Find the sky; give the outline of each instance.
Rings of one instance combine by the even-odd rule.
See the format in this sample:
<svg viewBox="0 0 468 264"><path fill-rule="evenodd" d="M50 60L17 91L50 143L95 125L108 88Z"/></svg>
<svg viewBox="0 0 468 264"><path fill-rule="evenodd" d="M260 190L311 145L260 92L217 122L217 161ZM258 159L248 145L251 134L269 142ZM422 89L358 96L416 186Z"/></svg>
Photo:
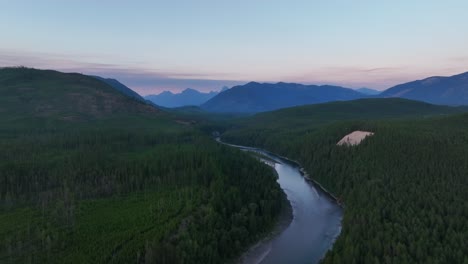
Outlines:
<svg viewBox="0 0 468 264"><path fill-rule="evenodd" d="M179 91L189 87L205 91L218 90L223 86L233 86L251 81L266 82L296 82L310 84L331 84L354 88L367 87L382 90L400 83L436 75L451 75L468 71L468 1L464 0L397 0L387 1L365 0L229 0L170 0L166 1L150 0L0 0L0 66L24 66L99 75L110 78L116 78L142 95L156 94L164 90Z"/></svg>

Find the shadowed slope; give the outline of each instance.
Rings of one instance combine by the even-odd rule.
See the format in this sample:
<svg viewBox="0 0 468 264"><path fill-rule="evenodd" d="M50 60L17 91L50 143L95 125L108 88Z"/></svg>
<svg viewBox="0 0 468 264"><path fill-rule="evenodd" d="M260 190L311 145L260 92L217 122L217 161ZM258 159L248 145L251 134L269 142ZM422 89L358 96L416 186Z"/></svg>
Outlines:
<svg viewBox="0 0 468 264"><path fill-rule="evenodd" d="M65 73L49 70L41 70L25 68L4 68L0 70L0 115L11 118L28 116L41 117L48 117L66 120L84 119L93 118L99 118L119 113L155 113L159 111L156 108L129 97L103 82L92 77L75 73Z"/></svg>

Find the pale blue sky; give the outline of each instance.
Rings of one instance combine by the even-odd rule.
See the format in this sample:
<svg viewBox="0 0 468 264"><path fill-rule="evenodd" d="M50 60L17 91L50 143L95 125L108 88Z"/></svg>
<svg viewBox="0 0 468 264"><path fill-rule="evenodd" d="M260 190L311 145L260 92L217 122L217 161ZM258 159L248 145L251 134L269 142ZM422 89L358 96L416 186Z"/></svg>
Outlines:
<svg viewBox="0 0 468 264"><path fill-rule="evenodd" d="M188 87L208 90L250 81L319 83L330 83L353 87L367 87L383 89L395 84L432 75L449 75L468 71L468 1L464 0L405 0L380 1L376 0L271 1L253 0L230 1L216 0L183 1L51 0L0 0L0 66L20 65L80 72L118 78L142 94L154 93L164 89L179 90Z"/></svg>

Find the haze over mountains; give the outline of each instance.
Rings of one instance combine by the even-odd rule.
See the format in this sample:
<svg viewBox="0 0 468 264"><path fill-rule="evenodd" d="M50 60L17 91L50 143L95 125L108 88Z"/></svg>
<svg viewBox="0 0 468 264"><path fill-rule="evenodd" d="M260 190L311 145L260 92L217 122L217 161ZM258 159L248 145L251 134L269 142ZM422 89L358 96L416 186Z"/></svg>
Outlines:
<svg viewBox="0 0 468 264"><path fill-rule="evenodd" d="M364 97L364 95L354 90L336 86L322 85L324 86L309 85L305 85L293 83L285 83L281 82L275 84L251 82L245 85L236 86L227 91L221 93L208 101L201 106L204 110L215 112L242 112L246 113L253 112L261 112L294 106L309 104L321 103L340 100L351 100Z"/></svg>
<svg viewBox="0 0 468 264"><path fill-rule="evenodd" d="M96 77L126 94L139 100L148 100L155 104L165 107L199 106L204 110L210 112L229 113L257 113L296 106L329 102L334 101L345 101L363 98L376 97L380 98L395 97L409 99L442 105L468 105L468 72L448 77L442 77L436 76L397 85L381 92L373 89L365 88L353 89L336 86L326 85L319 86L315 85L305 85L294 83L263 83L251 82L244 85L239 85L228 90L226 86L219 92L214 91L205 93L189 88L178 94L167 91L157 95L150 95L143 98L116 80Z"/></svg>
<svg viewBox="0 0 468 264"><path fill-rule="evenodd" d="M189 88L179 93L173 93L168 90L157 95L141 96L117 80L104 78L97 76L69 75L86 82L91 82L92 78L99 80L103 83L138 101L146 103L150 102L160 106L172 108L186 106L200 106L204 111L223 113L256 113L297 106L337 101L345 101L357 99L374 97L381 98L395 97L421 101L434 104L445 105L468 105L468 72L448 77L431 77L394 86L382 92L367 88L351 89L337 86L325 85L320 86L281 82L276 84L252 82L229 89L225 86L220 92L214 91L205 93ZM4 68L1 73L5 76L19 74L35 79L39 77L39 84L44 76L57 75L59 72L20 68ZM23 79L24 85L28 83L28 79ZM40 107L38 113L45 110ZM70 102L71 105L78 102Z"/></svg>
<svg viewBox="0 0 468 264"><path fill-rule="evenodd" d="M395 86L386 90L379 95L382 97L398 97L416 100L423 101L435 104L450 105L464 105L468 104L468 72L448 77L441 77L437 76L431 77L421 80L413 81Z"/></svg>
<svg viewBox="0 0 468 264"><path fill-rule="evenodd" d="M288 107L329 102L334 101L344 101L370 97L397 97L443 105L468 105L468 73L448 77L431 77L423 80L411 82L395 86L381 93L375 90L364 88L354 90L342 87L325 85L321 86L311 85L304 85L292 83L278 83L274 84L253 82L240 86L236 86L228 91L221 93L200 106L205 110L213 112L239 112L252 113L269 111Z"/></svg>
<svg viewBox="0 0 468 264"><path fill-rule="evenodd" d="M228 89L227 87L223 87L220 92L213 91L206 93L201 92L194 89L188 88L180 93L173 93L170 91L165 91L159 94L155 95L151 95L145 96L146 99L160 106L167 107L195 106L199 106L220 93Z"/></svg>
<svg viewBox="0 0 468 264"><path fill-rule="evenodd" d="M364 94L369 95L376 95L381 93L382 92L374 89L366 88L360 88L355 90L357 91Z"/></svg>
<svg viewBox="0 0 468 264"><path fill-rule="evenodd" d="M468 0L440 1L188 1L30 1L12 0L0 5L1 44L0 49L0 264L231 264L235 263L294 264L468 264L468 14Z"/></svg>
<svg viewBox="0 0 468 264"><path fill-rule="evenodd" d="M0 189L2 209L0 230L4 237L1 243L17 240L10 251L0 251L0 258L11 258L13 263L25 263L24 259L39 259L38 263L64 263L71 258L87 263L108 263L111 258L121 263L143 262L166 243L175 249L151 263L164 263L171 257L170 263L192 263L192 259L209 259L201 263L210 263L212 250L221 247L215 263L224 263L236 256L268 230L282 210L283 203L276 177L269 167L237 151L216 143L210 136L213 129L222 129L222 139L237 144L264 147L298 159L309 166L306 170L322 176L320 183L346 201L346 212L354 219L361 219L363 212L376 222L364 231L345 216L341 226L354 232L342 233L336 243L347 243L349 237L373 253L380 249L364 237L383 237L385 244L397 244L402 237L382 227L388 223L380 217L382 205L398 202L388 213L410 232L431 234L435 224L442 234L460 234L464 231L463 205L466 182L467 141L461 136L467 129L466 107L441 106L400 98L371 98L298 106L219 122L206 117L214 113L203 113L197 117L207 125L202 128L190 122L195 115L161 110L128 94L118 83L80 74L22 68L0 68L0 144L5 150L0 163L2 169ZM249 94L251 98L268 105L263 95L279 91L275 100L299 100L301 95L319 90L321 100L352 97L356 91L340 87L250 83L240 88L251 87L261 95ZM462 236L447 236L445 241L427 234L426 239L438 248L446 248L443 263L461 263L462 253L453 258L450 249L459 247L464 250ZM376 134L357 149L337 148L336 141L353 130L372 130ZM425 202L460 214L452 215L443 210L427 215L427 210L418 206ZM405 219L412 219L418 213L420 219L451 219L415 226ZM242 243L231 240L232 230L244 230ZM402 215L399 204L413 204L415 208ZM153 207L156 201L165 201L156 212L148 209ZM186 228L182 239L172 239L182 228ZM41 230L45 223L49 227L38 234L27 230ZM177 261L178 252L184 252L184 261ZM426 197L427 193L439 193L440 197ZM148 239L154 239L155 246L148 247ZM296 92L297 97L286 97L290 91ZM211 208L201 214L198 208ZM47 244L42 244L43 237L49 237ZM115 250L116 245L124 245L121 250ZM345 251L336 254L359 254ZM396 184L389 189L384 183ZM116 234L108 237L101 232ZM394 186L408 186L408 190ZM444 225L451 220L454 225ZM229 90L219 94L231 94ZM233 243L243 246L232 247Z"/></svg>

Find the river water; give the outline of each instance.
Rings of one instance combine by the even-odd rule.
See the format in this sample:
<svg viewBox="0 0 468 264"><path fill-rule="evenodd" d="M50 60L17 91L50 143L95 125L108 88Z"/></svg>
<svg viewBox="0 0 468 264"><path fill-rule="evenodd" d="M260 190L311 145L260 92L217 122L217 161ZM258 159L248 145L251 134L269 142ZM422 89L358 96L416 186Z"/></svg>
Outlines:
<svg viewBox="0 0 468 264"><path fill-rule="evenodd" d="M287 228L276 236L257 245L244 255L243 259L243 263L281 264L298 263L318 263L332 246L334 242L340 233L343 210L329 195L308 181L303 177L297 164L296 164L265 151L253 148L231 145L247 151L252 151L259 152L264 155L275 161L274 168L279 175L278 182L285 193L292 206L293 219Z"/></svg>

